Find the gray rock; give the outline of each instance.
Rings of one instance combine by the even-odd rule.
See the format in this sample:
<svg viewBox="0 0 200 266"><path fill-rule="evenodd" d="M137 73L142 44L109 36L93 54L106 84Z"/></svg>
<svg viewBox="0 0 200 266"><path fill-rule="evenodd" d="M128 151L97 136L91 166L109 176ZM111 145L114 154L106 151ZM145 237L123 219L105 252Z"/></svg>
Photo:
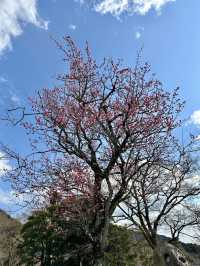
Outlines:
<svg viewBox="0 0 200 266"><path fill-rule="evenodd" d="M169 243L165 242L164 243L160 244L158 250L156 251L157 255L157 259L155 258L155 262L156 264L156 260L161 261L163 262L159 262L163 264L163 266L192 266L188 259L187 255L180 249L177 247ZM158 259L158 255L158 253L161 258ZM161 264L160 266L162 266Z"/></svg>

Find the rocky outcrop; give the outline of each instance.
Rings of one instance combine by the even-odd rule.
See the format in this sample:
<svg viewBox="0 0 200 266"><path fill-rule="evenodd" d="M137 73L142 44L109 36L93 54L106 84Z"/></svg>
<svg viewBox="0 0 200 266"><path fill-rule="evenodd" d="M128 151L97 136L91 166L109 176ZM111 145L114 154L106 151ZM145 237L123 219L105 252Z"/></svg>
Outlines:
<svg viewBox="0 0 200 266"><path fill-rule="evenodd" d="M181 249L177 247L176 246L166 242L162 243L160 243L159 248L156 249L154 253L154 262L155 266L193 266L190 261L189 256Z"/></svg>

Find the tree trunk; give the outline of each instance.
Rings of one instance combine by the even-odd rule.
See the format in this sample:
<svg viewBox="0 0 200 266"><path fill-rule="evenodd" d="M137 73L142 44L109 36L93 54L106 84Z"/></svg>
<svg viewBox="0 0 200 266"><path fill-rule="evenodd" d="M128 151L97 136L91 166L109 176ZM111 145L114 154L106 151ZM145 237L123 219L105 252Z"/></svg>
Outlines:
<svg viewBox="0 0 200 266"><path fill-rule="evenodd" d="M97 228L97 233L95 237L95 241L93 244L93 266L104 266L104 263L105 253L108 243L108 235L110 219L108 215L108 213L102 222L102 220L101 214L99 218L98 216L96 222Z"/></svg>
<svg viewBox="0 0 200 266"><path fill-rule="evenodd" d="M94 263L94 265L92 266L103 266L103 259L97 259Z"/></svg>
<svg viewBox="0 0 200 266"><path fill-rule="evenodd" d="M95 245L93 252L93 262L92 266L103 266L104 256L104 251L102 245L101 247L101 243L97 243L99 244Z"/></svg>
<svg viewBox="0 0 200 266"><path fill-rule="evenodd" d="M166 266L165 261L163 255L161 251L157 246L153 251L153 266Z"/></svg>
<svg viewBox="0 0 200 266"><path fill-rule="evenodd" d="M100 234L98 234L96 241L96 242L93 247L93 266L104 266L105 251L107 246L107 242L108 232L107 228L105 227Z"/></svg>

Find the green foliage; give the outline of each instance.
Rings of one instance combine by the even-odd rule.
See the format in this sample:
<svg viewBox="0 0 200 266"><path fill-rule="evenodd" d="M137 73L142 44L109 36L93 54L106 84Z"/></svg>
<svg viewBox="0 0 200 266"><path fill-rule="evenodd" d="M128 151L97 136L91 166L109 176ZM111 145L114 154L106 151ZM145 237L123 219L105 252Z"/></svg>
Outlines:
<svg viewBox="0 0 200 266"><path fill-rule="evenodd" d="M66 261L69 266L74 266L79 265L79 255L85 256L81 252L81 248L87 241L86 237L80 232L80 228L73 222L64 220L58 215L56 207L52 206L44 210L35 212L32 216L30 216L27 222L23 227L21 231L22 241L18 247L18 250L21 258L21 262L23 265L34 266L32 265L51 266L57 266L66 265Z"/></svg>
<svg viewBox="0 0 200 266"><path fill-rule="evenodd" d="M48 266L59 266L63 265L70 266L80 266L80 260L83 266L90 266L90 255L89 242L87 238L83 233L79 224L69 220L67 221L62 219L62 215L59 215L55 207L51 207L47 209L35 212L28 220L21 230L21 238L19 238L19 232L21 228L21 224L17 220L13 219L5 213L0 210L0 265L5 266L17 266L21 265L26 266ZM128 229L124 227L111 224L109 228L108 249L105 256L104 266L153 266L152 258L153 252L146 242L142 237L141 233ZM172 243L183 251L187 255L192 257L192 265L199 265L199 245L179 243ZM18 243L18 254L15 249ZM19 263L18 255L20 255L21 259Z"/></svg>
<svg viewBox="0 0 200 266"><path fill-rule="evenodd" d="M91 246L89 241L81 229L79 224L69 220L67 221L62 219L62 215L58 215L55 207L51 207L45 210L36 212L29 218L27 223L23 227L21 232L22 240L18 248L21 259L21 263L26 266L32 266L36 265L47 266L59 266L63 265L74 266L79 266L81 261L83 266L89 266L91 262ZM139 241L134 240L134 232L124 227L110 224L108 242L108 249L106 253L104 262L105 266L150 266L152 257L151 250L144 240Z"/></svg>
<svg viewBox="0 0 200 266"><path fill-rule="evenodd" d="M57 222L52 208L49 208L48 210L35 212L32 216L30 216L27 223L23 227L21 231L22 241L18 247L19 252L21 259L21 263L25 265L31 265L29 266L35 265L38 263L43 266L46 265L63 265L63 257L62 255L64 251L65 245L65 237L61 229L57 226Z"/></svg>
<svg viewBox="0 0 200 266"><path fill-rule="evenodd" d="M109 240L108 238L109 245L109 249L107 253L106 252L106 256L105 260L107 265L112 266L130 266L134 265L134 255L132 247L133 245L133 241L132 236L129 230L124 227L111 224L109 230Z"/></svg>
<svg viewBox="0 0 200 266"><path fill-rule="evenodd" d="M152 261L153 257L153 253L151 248L149 246L145 240L136 240L138 241L133 241L133 247L132 245L133 252L135 256L134 261L134 266L153 266L153 262ZM133 236L135 232L132 232Z"/></svg>
<svg viewBox="0 0 200 266"><path fill-rule="evenodd" d="M36 212L29 218L27 223L23 227L21 232L22 240L18 248L22 264L32 266L38 264L44 266L50 265L52 266L67 265L72 266L80 265L80 260L82 260L82 264L86 266L90 265L90 249L88 248L89 242L87 238L80 229L79 225L69 221L65 221L56 214L56 207L51 207L45 210ZM111 266L130 266L134 265L132 262L134 258L133 250L132 247L133 243L130 232L127 228L114 225L110 225L108 243L109 249L105 257L105 264Z"/></svg>

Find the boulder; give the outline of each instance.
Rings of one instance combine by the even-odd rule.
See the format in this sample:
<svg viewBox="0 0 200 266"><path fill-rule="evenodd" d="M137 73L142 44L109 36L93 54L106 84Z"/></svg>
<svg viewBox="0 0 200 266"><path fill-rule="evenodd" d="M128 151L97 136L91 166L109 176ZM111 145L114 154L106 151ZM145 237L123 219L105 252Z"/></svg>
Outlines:
<svg viewBox="0 0 200 266"><path fill-rule="evenodd" d="M188 259L188 256L179 248L174 245L171 244L167 242L160 246L159 251L164 261L164 266L192 266Z"/></svg>

